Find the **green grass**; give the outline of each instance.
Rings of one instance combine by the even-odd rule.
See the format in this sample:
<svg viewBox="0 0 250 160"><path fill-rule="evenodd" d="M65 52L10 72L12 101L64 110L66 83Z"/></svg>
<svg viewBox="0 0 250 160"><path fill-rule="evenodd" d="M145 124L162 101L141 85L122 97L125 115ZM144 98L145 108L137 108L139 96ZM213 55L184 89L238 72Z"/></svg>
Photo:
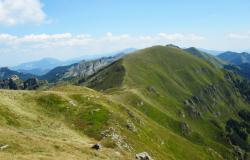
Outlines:
<svg viewBox="0 0 250 160"><path fill-rule="evenodd" d="M213 66L207 62L180 49L169 47L155 46L128 55L95 74L82 84L91 87L92 89L81 86L74 86L63 83L56 85L48 91L0 91L1 100L0 105L0 144L8 144L12 146L0 153L0 159L25 159L133 159L136 153L146 151L156 160L184 160L188 159L199 160L213 160L226 159L231 160L235 159L232 148L223 136L225 122L231 117L238 119L237 111L248 107L237 91L232 88L232 84L224 78L225 72ZM202 115L198 118L190 117L184 101L195 96L199 97L200 102L192 106ZM94 151L90 148L93 143L100 143L105 147L100 151ZM190 134L184 135L181 126L185 122L190 128ZM127 123L132 123L136 130L129 128ZM217 89L211 89L212 85Z"/></svg>
<svg viewBox="0 0 250 160"><path fill-rule="evenodd" d="M97 82L92 80L108 72L111 76L116 67L120 68L124 68L125 74L119 77L115 77L120 81L111 84L109 88L102 88L106 93L110 94L112 99L121 104L125 104L130 108L134 109L159 125L169 130L175 134L202 148L205 147L213 148L217 153L214 155L220 155L228 159L234 159L232 152L232 148L228 145L222 135L224 131L225 122L231 117L237 117L237 111L248 106L235 90L230 82L224 78L225 72L218 67L219 61L215 61L211 66L211 57L205 57L210 59L204 61L204 57L194 55L180 49L170 47L157 46L137 51L133 54L128 55L118 62L110 66L105 70L98 73L89 80L90 88L99 89L94 86L100 86L109 83L109 78L104 78ZM194 119L190 117L183 102L193 96L198 96L201 102L193 106L202 115L200 119ZM187 136L181 135L180 122L186 122L190 127L192 131L191 135ZM185 118L181 117L178 113L185 113ZM177 156L175 148L171 152L175 153L173 157ZM177 155L179 159L183 159L184 155ZM210 122L215 119L217 124ZM153 90L149 91L148 88L153 88ZM205 90L209 88L209 93ZM215 89L211 90L212 85ZM143 103L142 106L137 104ZM219 129L218 125L222 126ZM214 159L210 157L209 159Z"/></svg>

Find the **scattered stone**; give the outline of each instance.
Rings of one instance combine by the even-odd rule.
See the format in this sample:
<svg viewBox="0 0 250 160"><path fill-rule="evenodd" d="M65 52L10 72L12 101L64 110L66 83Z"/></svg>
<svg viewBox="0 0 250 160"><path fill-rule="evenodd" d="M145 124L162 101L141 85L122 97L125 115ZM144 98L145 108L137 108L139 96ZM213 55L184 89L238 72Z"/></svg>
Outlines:
<svg viewBox="0 0 250 160"><path fill-rule="evenodd" d="M185 136L187 136L191 134L191 130L188 124L184 122L181 122L180 126L182 134Z"/></svg>
<svg viewBox="0 0 250 160"><path fill-rule="evenodd" d="M164 145L166 143L163 141L161 141L161 145Z"/></svg>
<svg viewBox="0 0 250 160"><path fill-rule="evenodd" d="M15 81L21 79L16 75L11 75L10 78L11 80Z"/></svg>
<svg viewBox="0 0 250 160"><path fill-rule="evenodd" d="M94 144L91 148L97 150L99 150L103 147L99 144Z"/></svg>
<svg viewBox="0 0 250 160"><path fill-rule="evenodd" d="M72 100L70 100L69 103L70 105L75 106L76 106L76 103Z"/></svg>
<svg viewBox="0 0 250 160"><path fill-rule="evenodd" d="M200 100L198 96L192 96L192 98L191 98L194 102L196 104L200 103Z"/></svg>
<svg viewBox="0 0 250 160"><path fill-rule="evenodd" d="M185 100L184 103L184 105L189 106L190 105L189 100Z"/></svg>
<svg viewBox="0 0 250 160"><path fill-rule="evenodd" d="M126 127L133 132L137 132L137 130L134 124L132 123L134 122L128 121L127 122Z"/></svg>
<svg viewBox="0 0 250 160"><path fill-rule="evenodd" d="M0 149L1 151L8 148L10 146L8 145L2 145L1 147L0 145Z"/></svg>
<svg viewBox="0 0 250 160"><path fill-rule="evenodd" d="M245 155L245 151L243 150L238 146L233 145L234 152L235 152L239 160L245 160L245 157L244 159Z"/></svg>
<svg viewBox="0 0 250 160"><path fill-rule="evenodd" d="M136 154L135 158L136 156L136 159L141 160L153 160L149 155L147 152L144 152Z"/></svg>
<svg viewBox="0 0 250 160"><path fill-rule="evenodd" d="M110 127L110 128L106 130L101 132L102 139L107 139L115 143L118 148L122 150L127 149L125 150L131 151L133 150L132 146L130 146L126 141L126 137L124 136L120 136L122 135L118 134L118 132L114 127Z"/></svg>
<svg viewBox="0 0 250 160"><path fill-rule="evenodd" d="M150 86L148 86L147 89L148 91L155 94L159 96L160 95L155 88L156 87Z"/></svg>
<svg viewBox="0 0 250 160"><path fill-rule="evenodd" d="M184 118L186 117L185 113L183 112L185 111L179 110L177 114L178 114L179 117Z"/></svg>
<svg viewBox="0 0 250 160"><path fill-rule="evenodd" d="M128 117L135 118L135 116L133 112L127 109L126 110L128 114L130 116Z"/></svg>
<svg viewBox="0 0 250 160"><path fill-rule="evenodd" d="M144 104L144 102L143 101L139 101L138 103L137 101L137 106L143 106Z"/></svg>
<svg viewBox="0 0 250 160"><path fill-rule="evenodd" d="M197 119L201 118L201 114L195 107L191 106L187 108L188 115L192 118Z"/></svg>

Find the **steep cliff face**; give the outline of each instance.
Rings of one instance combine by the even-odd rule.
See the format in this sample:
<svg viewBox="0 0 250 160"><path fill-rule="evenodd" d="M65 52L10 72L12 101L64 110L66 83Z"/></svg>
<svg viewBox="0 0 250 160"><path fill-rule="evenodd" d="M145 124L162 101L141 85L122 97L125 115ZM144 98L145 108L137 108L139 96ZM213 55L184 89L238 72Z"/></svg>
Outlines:
<svg viewBox="0 0 250 160"><path fill-rule="evenodd" d="M40 77L40 79L48 80L50 82L55 82L65 80L75 80L84 79L92 75L103 68L118 60L122 55L118 55L120 56L108 57L106 57L95 60L89 61L82 61L79 63L73 64L68 66L58 67L52 70L43 76Z"/></svg>

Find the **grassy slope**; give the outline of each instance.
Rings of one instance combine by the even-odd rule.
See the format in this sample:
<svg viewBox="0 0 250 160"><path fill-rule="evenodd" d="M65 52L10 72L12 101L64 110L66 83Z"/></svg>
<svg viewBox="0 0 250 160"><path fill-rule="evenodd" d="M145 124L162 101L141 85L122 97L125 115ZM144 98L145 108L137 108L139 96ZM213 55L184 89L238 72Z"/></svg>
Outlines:
<svg viewBox="0 0 250 160"><path fill-rule="evenodd" d="M100 75L105 75L103 71L91 78L87 84L100 90L105 89L101 87L107 85L113 88L106 91L114 101L135 110L153 122L166 129L159 132L163 135L172 134L176 136L174 140L177 141L184 137L190 143L195 146L192 150L189 144L181 143L182 148L188 148L187 152L180 152L178 147L171 143L171 151L167 148L161 147L161 152L153 155L159 159L163 158L159 155L166 153L171 153L177 159L184 159L193 151L191 155L192 159L218 159L218 157L212 158L210 153L206 152L212 148L220 155L228 159L235 159L230 146L226 143L226 139L222 134L225 122L229 117L233 117L237 118L237 111L241 108L246 108L247 106L239 96L237 91L234 90L229 82L225 80L223 71L214 68L211 65L199 58L189 54L183 50L169 47L156 46L142 50L127 56L115 64L106 68L105 72L114 71L115 65L125 69L125 74L121 74L123 78L121 82L117 83L111 83ZM183 102L193 96L198 96L201 102L193 106L202 116L196 119L189 117L188 106L184 105ZM191 131L190 135L183 135L181 127L182 122L187 123ZM213 91L206 92L206 89L212 86L216 89ZM201 157L198 153L206 154ZM122 84L118 88L118 84Z"/></svg>
<svg viewBox="0 0 250 160"><path fill-rule="evenodd" d="M105 148L99 152L90 149L91 145L98 142L99 130L108 126L109 111L102 103L106 98L100 98L100 94L85 88L77 88L73 86L67 87L58 87L51 91L40 92L26 91L12 91L4 90L0 91L1 100L0 105L0 142L1 146L6 144L10 146L6 149L0 152L0 159L28 159L32 160L37 159L125 159L129 156L121 151L117 151L113 149Z"/></svg>
<svg viewBox="0 0 250 160"><path fill-rule="evenodd" d="M237 92L232 89L229 82L225 81L223 72L214 68L206 62L179 49L157 46L129 55L91 77L87 84L93 88L107 91L102 93L84 87L66 86L57 86L48 91L0 91L1 100L0 105L0 144L8 144L10 147L0 152L0 159L132 159L135 153L146 151L155 159L184 160L188 159L203 160L222 159L222 155L228 159L233 159L232 151L221 135L222 128L227 118L235 115L235 111L246 106L241 99L236 97ZM183 105L183 101L197 94L202 102L194 107L202 114L201 118L194 119L188 116L187 106ZM90 149L91 144L98 142L103 145L104 149L98 152ZM211 85L215 85L217 89L213 93L205 94L203 89ZM181 126L184 122L190 126L190 134L183 134ZM211 105L212 101L216 101L216 105ZM217 115L218 111L222 114Z"/></svg>
<svg viewBox="0 0 250 160"><path fill-rule="evenodd" d="M169 130L150 120L149 118L137 111L124 105L117 104L109 100L107 96L86 88L70 86L56 87L49 91L40 92L26 91L13 91L3 90L0 92L1 98L0 108L1 108L0 121L1 125L0 130L1 135L0 140L1 145L8 144L10 147L0 152L0 159L83 159L132 159L135 153L146 151L153 155L155 159L186 159L189 157L196 159L207 159L205 152L212 152L202 148L198 147L180 136L174 134ZM105 139L100 138L100 133L110 128L114 128L114 133L116 136ZM91 145L98 142L104 146L103 150L97 152L90 149ZM126 126L128 121L136 126L136 132L129 130ZM189 152L183 153L188 145L189 147ZM116 139L117 135L122 138Z"/></svg>
<svg viewBox="0 0 250 160"><path fill-rule="evenodd" d="M210 55L209 54L199 50L193 47L190 47L192 48L188 48L184 50L186 51L202 59L203 59L212 65L216 67L221 68L227 63L214 56Z"/></svg>

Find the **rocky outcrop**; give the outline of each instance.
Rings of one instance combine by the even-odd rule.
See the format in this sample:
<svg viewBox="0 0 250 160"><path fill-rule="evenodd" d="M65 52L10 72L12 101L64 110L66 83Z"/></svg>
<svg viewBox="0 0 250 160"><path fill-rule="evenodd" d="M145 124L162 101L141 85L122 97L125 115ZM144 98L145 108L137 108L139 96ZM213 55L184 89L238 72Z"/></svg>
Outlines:
<svg viewBox="0 0 250 160"><path fill-rule="evenodd" d="M197 119L201 118L202 114L194 107L193 106L189 106L188 105L187 110L189 117L194 118L192 119Z"/></svg>
<svg viewBox="0 0 250 160"><path fill-rule="evenodd" d="M50 82L54 82L62 80L70 80L75 78L81 80L81 82L83 81L90 76L94 74L100 70L121 58L121 56L115 56L113 57L106 57L95 60L87 61L82 61L78 63L74 64L68 66L58 67L52 70L43 76L40 77L40 79L47 80Z"/></svg>
<svg viewBox="0 0 250 160"><path fill-rule="evenodd" d="M16 90L18 89L18 85L17 82L11 79L9 79L9 89Z"/></svg>
<svg viewBox="0 0 250 160"><path fill-rule="evenodd" d="M121 136L121 134L113 127L112 127L108 128L108 129L101 132L102 140L107 140L113 143L115 143L115 144L119 149L124 150L131 151L133 150L132 146L131 146L126 142L126 138L125 136Z"/></svg>
<svg viewBox="0 0 250 160"><path fill-rule="evenodd" d="M22 81L21 81L17 75L12 75L8 78L0 81L0 89L8 89L15 90L22 89L23 87Z"/></svg>
<svg viewBox="0 0 250 160"><path fill-rule="evenodd" d="M154 86L148 86L146 89L151 93L153 93L158 96L161 95L159 93Z"/></svg>
<svg viewBox="0 0 250 160"><path fill-rule="evenodd" d="M229 97L231 93L229 92L225 92L224 90L224 94L221 94L220 87L220 83L216 83L218 84L210 84L203 87L196 92L197 93L191 96L187 99L183 101L183 103L186 107L187 115L192 118L201 118L202 114L200 113L208 112L212 113L215 116L220 116L221 114L220 112L216 110L216 106L217 106L220 99L227 97ZM231 104L233 103L232 101Z"/></svg>
<svg viewBox="0 0 250 160"><path fill-rule="evenodd" d="M191 130L189 125L187 123L183 122L181 122L180 125L182 135L187 136L189 136L191 134Z"/></svg>
<svg viewBox="0 0 250 160"><path fill-rule="evenodd" d="M134 123L128 120L127 119L127 123L126 126L129 130L133 132L137 132L137 128L135 127Z"/></svg>
<svg viewBox="0 0 250 160"><path fill-rule="evenodd" d="M24 82L24 89L33 90L37 89L39 86L39 80L37 78L33 77L28 79Z"/></svg>
<svg viewBox="0 0 250 160"><path fill-rule="evenodd" d="M102 148L101 144L94 144L91 148L96 150L100 150Z"/></svg>
<svg viewBox="0 0 250 160"><path fill-rule="evenodd" d="M147 152L144 152L136 154L135 158L136 156L136 159L141 160L153 160L149 155Z"/></svg>
<svg viewBox="0 0 250 160"><path fill-rule="evenodd" d="M37 89L40 85L40 81L37 78L33 77L32 77L23 82L22 79L18 78L20 77L16 75L12 75L8 78L3 80L0 80L0 89L4 89L17 90L21 90L25 89L29 90L33 90ZM41 83L43 85L47 84L45 83L47 82L42 82L44 83Z"/></svg>

